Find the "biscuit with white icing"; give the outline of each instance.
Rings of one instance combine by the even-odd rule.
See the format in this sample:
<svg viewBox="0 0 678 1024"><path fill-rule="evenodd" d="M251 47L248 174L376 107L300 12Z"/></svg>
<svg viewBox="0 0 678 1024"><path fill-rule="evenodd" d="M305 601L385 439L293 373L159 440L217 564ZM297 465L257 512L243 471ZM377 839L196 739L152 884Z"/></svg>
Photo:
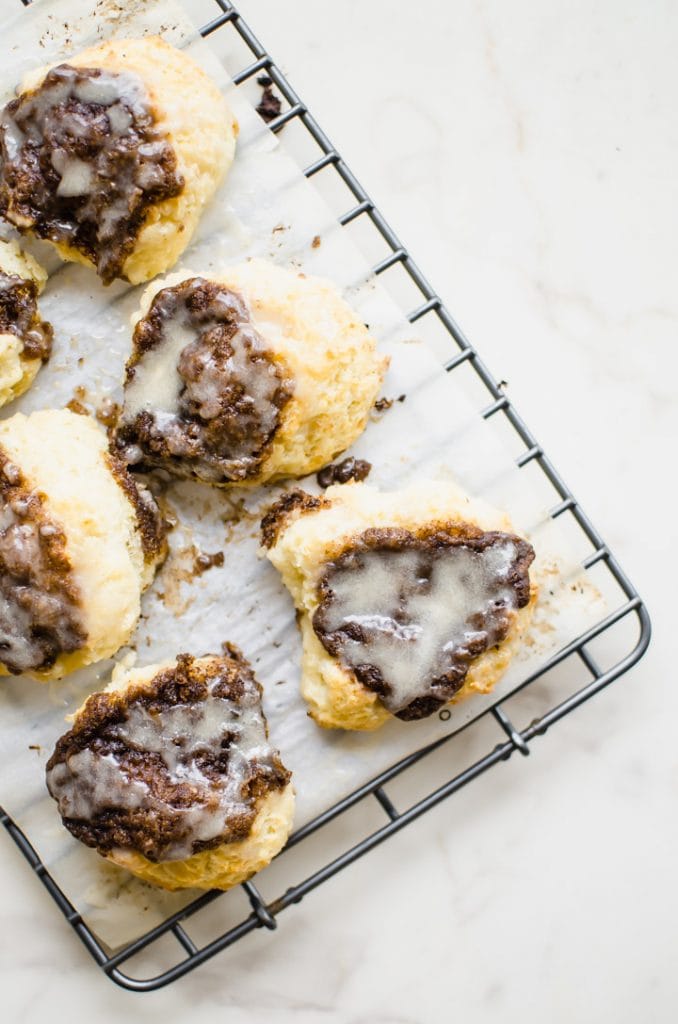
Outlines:
<svg viewBox="0 0 678 1024"><path fill-rule="evenodd" d="M263 518L262 535L268 558L279 571L296 604L303 645L301 692L315 721L323 727L368 730L379 727L393 716L406 720L422 718L473 693L487 693L494 687L519 645L530 619L537 592L527 572L535 554L529 543L515 535L507 517L448 483L422 484L400 492L382 493L360 482L329 487L321 498L298 491L287 492Z"/></svg>
<svg viewBox="0 0 678 1024"><path fill-rule="evenodd" d="M128 361L123 406L116 437L117 450L128 464L141 467L161 467L178 476L196 479L219 486L258 484L278 478L310 474L349 446L364 429L387 364L367 329L332 283L256 260L209 275L174 276L147 289L135 327L132 355Z"/></svg>
<svg viewBox="0 0 678 1024"><path fill-rule="evenodd" d="M51 325L42 319L38 310L37 299L44 286L46 275L42 267L28 253L22 253L15 241L0 240L0 407L25 392L33 381L39 369L48 358L51 352L53 333Z"/></svg>
<svg viewBox="0 0 678 1024"><path fill-rule="evenodd" d="M92 695L74 716L73 728L59 740L47 766L47 784L69 832L108 859L149 882L167 888L227 889L244 881L267 865L285 844L293 823L294 795L289 773L270 741L261 702L261 688L240 651L225 644L225 654L194 658L183 653L175 661L126 672L118 670L106 691Z"/></svg>
<svg viewBox="0 0 678 1024"><path fill-rule="evenodd" d="M238 127L219 89L192 59L157 36L140 39L112 39L88 49L62 63L33 71L24 80L16 97L0 113L0 211L19 231L32 233L53 243L62 258L94 267L105 283L122 277L135 285L171 268L188 244L202 213L233 160Z"/></svg>
<svg viewBox="0 0 678 1024"><path fill-rule="evenodd" d="M93 419L64 410L44 410L26 416L19 414L0 422L0 674L23 674L42 681L60 678L77 669L112 655L129 640L140 614L140 599L166 549L165 528L151 494L133 480L119 460L109 454L106 435Z"/></svg>

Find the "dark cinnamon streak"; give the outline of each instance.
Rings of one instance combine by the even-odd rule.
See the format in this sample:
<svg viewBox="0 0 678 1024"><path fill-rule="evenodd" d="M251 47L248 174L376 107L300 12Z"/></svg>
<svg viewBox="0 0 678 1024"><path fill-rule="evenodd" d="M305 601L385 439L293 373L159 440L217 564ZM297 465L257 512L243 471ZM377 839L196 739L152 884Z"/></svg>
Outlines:
<svg viewBox="0 0 678 1024"><path fill-rule="evenodd" d="M266 549L274 546L281 531L285 529L292 514L299 511L303 513L329 507L330 503L323 498L316 498L299 489L294 489L284 493L268 510L262 518L260 527L262 544Z"/></svg>
<svg viewBox="0 0 678 1024"><path fill-rule="evenodd" d="M147 562L160 561L167 553L167 525L162 516L155 500L149 489L144 484L132 477L124 463L116 453L108 452L106 458L109 468L114 478L127 497L134 510L144 555Z"/></svg>

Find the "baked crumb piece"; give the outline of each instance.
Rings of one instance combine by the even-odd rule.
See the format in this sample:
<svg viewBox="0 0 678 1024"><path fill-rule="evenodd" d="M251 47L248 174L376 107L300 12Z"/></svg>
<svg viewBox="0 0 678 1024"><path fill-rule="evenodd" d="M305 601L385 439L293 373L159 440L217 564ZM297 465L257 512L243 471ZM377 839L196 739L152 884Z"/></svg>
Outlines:
<svg viewBox="0 0 678 1024"><path fill-rule="evenodd" d="M262 94L260 102L255 109L260 116L267 124L274 120L278 117L281 111L281 101L272 90L273 82L269 75L261 75L257 78L257 82L262 88Z"/></svg>

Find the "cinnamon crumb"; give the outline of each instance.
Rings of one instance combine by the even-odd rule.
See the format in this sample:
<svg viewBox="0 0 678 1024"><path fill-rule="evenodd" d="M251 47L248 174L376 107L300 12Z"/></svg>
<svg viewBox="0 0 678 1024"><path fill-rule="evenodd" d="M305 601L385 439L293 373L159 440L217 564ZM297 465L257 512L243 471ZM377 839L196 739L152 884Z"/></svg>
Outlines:
<svg viewBox="0 0 678 1024"><path fill-rule="evenodd" d="M256 111L267 124L271 122L277 118L281 111L281 99L275 95L272 89L273 81L268 75L262 75L257 78L257 82L262 88L262 95L259 103L256 107Z"/></svg>

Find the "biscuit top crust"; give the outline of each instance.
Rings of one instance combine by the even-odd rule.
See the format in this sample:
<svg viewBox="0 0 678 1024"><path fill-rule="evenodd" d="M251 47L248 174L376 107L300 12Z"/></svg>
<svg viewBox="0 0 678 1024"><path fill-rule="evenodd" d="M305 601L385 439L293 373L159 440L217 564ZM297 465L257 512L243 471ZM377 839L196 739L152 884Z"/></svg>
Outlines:
<svg viewBox="0 0 678 1024"><path fill-rule="evenodd" d="M50 669L60 654L73 652L84 646L87 638L83 625L80 593L73 579L72 568L66 552L66 536L60 525L52 520L46 511L43 496L29 488L19 469L0 447L0 663L12 674Z"/></svg>
<svg viewBox="0 0 678 1024"><path fill-rule="evenodd" d="M127 365L124 403L117 435L117 449L129 465L160 466L180 477L194 477L213 484L245 480L257 474L281 422L281 414L292 393L292 385L250 321L248 308L240 295L218 283L195 277L157 292L147 314L138 321L134 334L133 353Z"/></svg>
<svg viewBox="0 0 678 1024"><path fill-rule="evenodd" d="M131 849L154 861L181 860L204 850L248 837L262 799L271 792L285 788L291 777L267 739L267 728L261 704L261 689L245 659L236 648L225 644L226 655L196 659L186 654L179 655L175 666L162 669L148 683L132 685L126 690L93 694L78 715L73 729L60 738L47 765L47 787L57 802L65 825L75 837L104 854L116 848Z"/></svg>
<svg viewBox="0 0 678 1024"><path fill-rule="evenodd" d="M93 263L105 284L122 275L123 267L134 246L148 208L155 203L179 195L184 186L173 147L165 134L158 130L144 83L136 74L62 64L49 71L41 84L8 103L0 115L0 213L19 229L77 249Z"/></svg>
<svg viewBox="0 0 678 1024"><path fill-rule="evenodd" d="M377 528L365 530L324 566L318 587L319 604L312 619L316 634L327 651L354 674L359 683L376 693L389 712L406 721L426 717L450 700L461 687L473 660L506 638L516 611L529 603L530 587L528 569L535 555L529 543L511 534L483 531L468 523L434 524L416 533L400 528Z"/></svg>
<svg viewBox="0 0 678 1024"><path fill-rule="evenodd" d="M27 359L39 359L46 362L51 352L53 335L52 325L40 318L37 307L38 286L35 281L12 274L7 274L0 267L0 334L14 334L23 344L22 355Z"/></svg>

